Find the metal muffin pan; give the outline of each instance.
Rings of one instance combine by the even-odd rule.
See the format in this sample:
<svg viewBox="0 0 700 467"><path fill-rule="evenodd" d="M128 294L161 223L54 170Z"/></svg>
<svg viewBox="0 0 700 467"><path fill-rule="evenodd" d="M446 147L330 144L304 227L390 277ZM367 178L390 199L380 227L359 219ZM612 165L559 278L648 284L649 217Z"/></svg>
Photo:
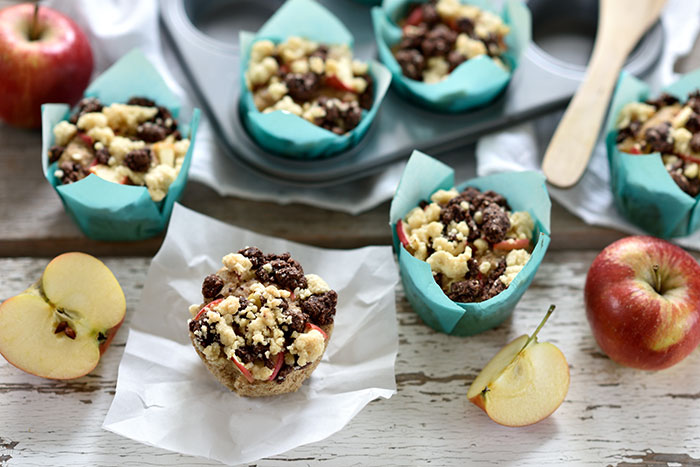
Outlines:
<svg viewBox="0 0 700 467"><path fill-rule="evenodd" d="M240 30L256 31L283 2L278 0L160 0L161 20L180 64L227 154L262 176L293 185L308 186L333 185L371 174L396 161L407 158L414 148L436 154L474 141L483 135L564 107L582 80L595 37L598 12L597 2L590 0L530 0L526 3L532 12L533 39L505 92L488 106L461 114L443 114L420 108L389 89L370 129L359 145L341 154L324 159L306 160L289 159L265 151L254 142L243 127L238 109L240 74L238 35ZM319 0L342 20L355 37L354 55L363 60L376 59L376 48L369 7L351 0ZM628 59L625 70L642 77L654 68L662 51L664 36L662 25L658 21L640 41Z"/></svg>

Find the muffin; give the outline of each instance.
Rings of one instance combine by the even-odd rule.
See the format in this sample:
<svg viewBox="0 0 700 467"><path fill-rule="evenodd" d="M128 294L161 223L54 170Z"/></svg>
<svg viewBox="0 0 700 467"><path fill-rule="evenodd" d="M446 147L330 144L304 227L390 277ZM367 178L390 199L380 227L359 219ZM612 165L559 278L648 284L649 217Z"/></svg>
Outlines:
<svg viewBox="0 0 700 467"><path fill-rule="evenodd" d="M222 269L206 277L202 285L203 304L190 306L192 318L188 322L190 339L196 351L208 369L224 385L241 396L262 397L297 391L319 364L333 330L338 295L319 277L313 274L304 275L303 267L288 254L264 254L256 247L246 247L238 252L224 256Z"/></svg>
<svg viewBox="0 0 700 467"><path fill-rule="evenodd" d="M491 190L482 192L474 187L468 187L459 193L455 188L448 190L439 190L432 194L429 202L424 201L397 223L397 233L404 247L416 258L429 264L435 281L452 301L462 303L476 303L491 299L506 289L529 260L532 249L531 243L535 226L532 218L527 211L511 211L507 201L503 196Z"/></svg>
<svg viewBox="0 0 700 467"><path fill-rule="evenodd" d="M392 74L392 85L400 94L423 107L440 112L461 112L486 105L498 97L506 88L530 41L531 29L531 16L524 2L510 0L502 3L500 13L489 0L476 2L472 0L394 0L382 2L381 7L373 7L371 13L379 58Z"/></svg>
<svg viewBox="0 0 700 467"><path fill-rule="evenodd" d="M495 327L508 318L531 283L550 243L550 218L551 204L543 176L535 172L506 172L475 178L460 184L455 184L453 168L427 155L415 150L406 165L390 207L389 221L393 232L393 244L398 260L404 292L409 303L425 324L440 332L462 336L473 335Z"/></svg>
<svg viewBox="0 0 700 467"><path fill-rule="evenodd" d="M336 134L342 135L356 128L363 117L363 111L371 110L374 100L374 83L367 63L353 59L352 50L346 45L326 45L300 37L292 36L277 44L265 39L252 43L248 67L245 73L245 85L252 94L256 108L263 113L278 111L288 112Z"/></svg>
<svg viewBox="0 0 700 467"><path fill-rule="evenodd" d="M158 202L165 198L169 188L179 174L190 145L189 139L183 139L178 128L178 123L168 109L145 97L133 97L125 104L115 103L105 107L96 97L83 98L68 120L61 121L53 127L54 144L48 151L49 163L57 163L53 174L62 185L74 183L92 174L114 183L146 187L153 201Z"/></svg>
<svg viewBox="0 0 700 467"><path fill-rule="evenodd" d="M278 156L309 161L335 156L355 148L366 135L377 113L391 81L391 73L382 65L374 61L367 63L355 59L353 49L354 37L346 26L320 2L313 0L288 0L253 34L243 31L239 34L241 51L239 117L246 136L265 151Z"/></svg>
<svg viewBox="0 0 700 467"><path fill-rule="evenodd" d="M429 2L410 5L406 16L398 22L402 30L401 40L393 49L393 54L403 73L407 78L431 84L444 80L453 70L466 61L479 56L488 55L498 65L508 70L501 58L506 51L505 37L511 30L498 15L475 6L461 3L457 0L430 0Z"/></svg>
<svg viewBox="0 0 700 467"><path fill-rule="evenodd" d="M667 172L680 189L692 197L696 197L700 192L700 91L696 90L689 94L686 102L681 102L677 97L663 92L657 99L632 102L626 104L619 113L616 125L617 133L615 141L619 150L625 153L633 155L658 153Z"/></svg>

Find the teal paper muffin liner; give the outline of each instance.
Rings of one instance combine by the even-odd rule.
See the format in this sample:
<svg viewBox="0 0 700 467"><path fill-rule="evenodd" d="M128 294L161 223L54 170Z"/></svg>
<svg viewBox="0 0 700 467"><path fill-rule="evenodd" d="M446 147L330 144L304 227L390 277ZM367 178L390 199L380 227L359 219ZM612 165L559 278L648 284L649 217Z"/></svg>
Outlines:
<svg viewBox="0 0 700 467"><path fill-rule="evenodd" d="M369 62L369 71L374 81L374 101L370 110L364 111L359 125L352 130L342 135L337 135L298 116L282 111L263 113L256 108L252 94L245 84L245 73L248 67L251 45L258 40L267 39L275 43L282 42L291 36L298 36L317 42L327 44L346 44L352 48L354 41L353 36L340 20L318 3L312 0L288 0L261 28L256 34L240 32L240 41L242 53L240 74L241 94L239 104L242 120L248 132L257 143L266 150L284 156L301 159L312 159L330 156L349 149L358 144L369 128L378 110L391 81L391 74L383 65L374 61Z"/></svg>
<svg viewBox="0 0 700 467"><path fill-rule="evenodd" d="M62 185L54 175L58 163L48 164L48 151L54 142L53 128L59 122L70 117L70 108L64 104L44 104L42 108L42 165L45 177L61 198L66 210L85 235L93 239L107 241L131 241L145 239L159 234L166 226L174 204L180 198L186 183L200 115L199 109L194 109L190 125L179 125L183 136L189 133L190 145L177 178L171 185L165 198L159 202L153 202L146 187L121 185L107 181L93 174L77 182ZM124 103L133 96L144 96L169 109L175 119L179 116L180 101L169 89L161 76L140 50L135 49L124 56L96 79L85 92L85 97L97 97L103 104Z"/></svg>
<svg viewBox="0 0 700 467"><path fill-rule="evenodd" d="M511 29L505 40L509 50L502 57L504 62L511 68L507 72L486 55L473 58L461 64L450 73L446 79L438 83L428 84L404 76L400 66L392 54L391 48L401 40L402 31L396 22L406 15L407 8L410 4L426 2L428 0L384 0L382 6L372 8L372 19L380 60L391 71L393 87L403 95L422 106L441 112L459 112L483 106L495 99L506 87L531 39L531 15L526 6L518 0L507 0L500 14L504 21ZM492 12L498 13L490 0L461 1Z"/></svg>
<svg viewBox="0 0 700 467"><path fill-rule="evenodd" d="M414 151L405 169L391 205L390 216L394 250L397 252L401 276L406 296L413 309L427 325L436 330L448 334L462 336L474 335L497 326L509 316L532 281L550 243L550 219L551 203L545 184L545 178L537 172L510 172L472 179L456 187L461 191L470 185L482 191L493 190L503 195L514 211L528 211L535 223L535 232L533 236L535 243L530 259L508 287L496 296L481 303L458 303L450 300L433 278L429 264L414 257L401 245L396 230L396 222L403 218L423 200L428 200L435 191L454 187L454 172L452 168L418 151Z"/></svg>
<svg viewBox="0 0 700 467"><path fill-rule="evenodd" d="M646 100L650 94L649 85L623 72L616 87L606 125L606 142L610 172L611 188L618 211L628 220L652 235L663 238L686 236L697 230L700 225L700 209L698 205L698 198L694 198L681 190L668 173L658 152L645 155L635 155L624 153L618 150L615 140L617 133L615 126L618 116L623 107L630 102ZM700 88L700 69L685 75L675 83L662 90L684 101L689 93Z"/></svg>

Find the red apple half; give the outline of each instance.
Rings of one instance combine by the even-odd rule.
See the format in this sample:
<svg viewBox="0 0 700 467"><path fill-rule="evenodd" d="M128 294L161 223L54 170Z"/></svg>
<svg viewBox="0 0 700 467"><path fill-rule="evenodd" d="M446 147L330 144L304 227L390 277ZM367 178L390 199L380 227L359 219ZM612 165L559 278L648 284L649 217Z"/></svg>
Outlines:
<svg viewBox="0 0 700 467"><path fill-rule="evenodd" d="M91 76L93 67L93 56L87 37L70 18L48 7L39 7L35 15L34 4L25 3L4 8L0 12L0 119L11 125L23 127L39 127L41 123L41 105L45 103L63 103L74 104L81 98Z"/></svg>
<svg viewBox="0 0 700 467"><path fill-rule="evenodd" d="M621 365L648 370L657 370L669 367L681 361L695 349L700 341L700 266L694 258L678 246L657 238L646 236L633 236L616 241L603 250L595 259L588 273L584 292L587 317L594 336L602 350L612 359Z"/></svg>
<svg viewBox="0 0 700 467"><path fill-rule="evenodd" d="M87 254L74 252L61 255L55 258L47 265L40 280L24 292L3 302L0 306L0 353L14 366L31 374L52 379L72 379L85 375L94 369L124 320L126 309L125 297L117 280L112 273L101 261Z"/></svg>

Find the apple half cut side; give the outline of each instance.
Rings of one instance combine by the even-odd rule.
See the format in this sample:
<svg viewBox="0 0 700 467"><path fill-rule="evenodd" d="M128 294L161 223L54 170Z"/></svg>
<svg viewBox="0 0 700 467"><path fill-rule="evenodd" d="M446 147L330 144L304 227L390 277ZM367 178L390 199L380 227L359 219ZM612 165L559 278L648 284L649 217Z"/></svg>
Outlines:
<svg viewBox="0 0 700 467"><path fill-rule="evenodd" d="M467 395L468 399L483 410L495 422L505 426L518 427L533 424L544 419L553 413L563 402L568 391L570 378L568 364L562 352L551 343L537 341L536 335L554 310L553 305L532 336L523 335L510 342L493 357L480 373L469 388Z"/></svg>
<svg viewBox="0 0 700 467"><path fill-rule="evenodd" d="M84 253L66 253L55 258L48 264L40 280L24 292L5 301L0 307L0 352L11 364L24 371L42 377L54 379L73 379L87 374L96 367L102 354L106 350L123 321L126 313L126 304L123 292L117 280L109 269L98 259Z"/></svg>

